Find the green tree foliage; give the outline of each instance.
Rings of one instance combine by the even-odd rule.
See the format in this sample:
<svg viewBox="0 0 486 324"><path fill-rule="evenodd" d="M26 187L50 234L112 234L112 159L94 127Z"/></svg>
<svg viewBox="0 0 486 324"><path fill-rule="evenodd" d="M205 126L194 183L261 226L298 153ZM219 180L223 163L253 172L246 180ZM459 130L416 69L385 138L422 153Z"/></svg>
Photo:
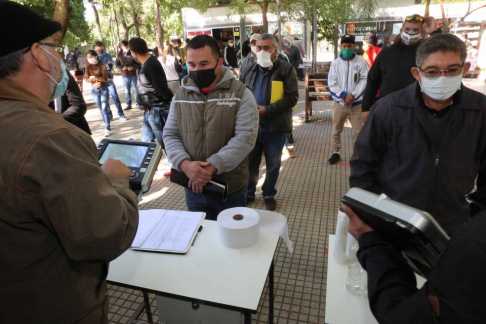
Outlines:
<svg viewBox="0 0 486 324"><path fill-rule="evenodd" d="M90 41L91 39L90 28L84 17L85 8L82 0L71 0L69 5L71 10L70 11L68 26L68 30L63 42L66 44L79 44L85 41ZM46 18L52 19L55 6L55 1L49 0L13 0L28 7L29 7L36 12Z"/></svg>

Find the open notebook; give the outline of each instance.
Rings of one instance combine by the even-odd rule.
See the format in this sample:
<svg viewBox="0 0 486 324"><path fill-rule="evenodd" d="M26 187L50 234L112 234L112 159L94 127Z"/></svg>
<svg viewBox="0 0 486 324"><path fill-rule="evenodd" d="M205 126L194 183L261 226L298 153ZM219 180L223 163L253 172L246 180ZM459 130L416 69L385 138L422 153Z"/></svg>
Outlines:
<svg viewBox="0 0 486 324"><path fill-rule="evenodd" d="M185 254L189 249L197 234L205 217L205 213L199 212L176 211L156 209L150 210L139 210L139 224L136 235L131 247L132 249L158 252L179 253Z"/></svg>

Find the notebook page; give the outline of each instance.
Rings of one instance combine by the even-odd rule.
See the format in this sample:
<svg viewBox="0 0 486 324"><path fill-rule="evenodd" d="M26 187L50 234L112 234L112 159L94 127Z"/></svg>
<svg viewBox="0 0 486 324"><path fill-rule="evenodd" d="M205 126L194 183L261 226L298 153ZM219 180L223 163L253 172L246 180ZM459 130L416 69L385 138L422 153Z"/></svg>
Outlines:
<svg viewBox="0 0 486 324"><path fill-rule="evenodd" d="M168 251L181 252L185 250L189 243L201 220L203 213L199 213L183 211L166 211L164 218L159 222L154 230L140 248L152 250L164 250Z"/></svg>
<svg viewBox="0 0 486 324"><path fill-rule="evenodd" d="M139 223L136 235L132 244L131 248L138 248L142 246L144 242L147 238L154 230L156 226L164 216L167 212L166 210L156 209L150 210L139 210Z"/></svg>

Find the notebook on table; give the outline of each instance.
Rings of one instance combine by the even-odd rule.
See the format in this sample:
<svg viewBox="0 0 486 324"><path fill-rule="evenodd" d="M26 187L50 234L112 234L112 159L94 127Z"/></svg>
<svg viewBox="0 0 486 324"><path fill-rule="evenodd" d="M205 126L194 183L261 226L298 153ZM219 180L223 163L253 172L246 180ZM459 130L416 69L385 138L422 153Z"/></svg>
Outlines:
<svg viewBox="0 0 486 324"><path fill-rule="evenodd" d="M205 218L205 213L201 212L175 211L173 210L151 209L153 210L139 210L139 224L136 235L131 247L134 250L183 254L187 253L200 229Z"/></svg>

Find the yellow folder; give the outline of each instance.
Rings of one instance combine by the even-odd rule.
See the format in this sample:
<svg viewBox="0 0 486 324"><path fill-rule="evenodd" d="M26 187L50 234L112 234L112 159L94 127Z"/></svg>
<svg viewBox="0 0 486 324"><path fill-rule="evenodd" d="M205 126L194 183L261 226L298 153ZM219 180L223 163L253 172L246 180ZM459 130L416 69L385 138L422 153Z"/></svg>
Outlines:
<svg viewBox="0 0 486 324"><path fill-rule="evenodd" d="M272 104L284 98L284 85L282 81L272 81L271 93L271 97L270 102ZM292 108L294 109L298 106L296 105Z"/></svg>

